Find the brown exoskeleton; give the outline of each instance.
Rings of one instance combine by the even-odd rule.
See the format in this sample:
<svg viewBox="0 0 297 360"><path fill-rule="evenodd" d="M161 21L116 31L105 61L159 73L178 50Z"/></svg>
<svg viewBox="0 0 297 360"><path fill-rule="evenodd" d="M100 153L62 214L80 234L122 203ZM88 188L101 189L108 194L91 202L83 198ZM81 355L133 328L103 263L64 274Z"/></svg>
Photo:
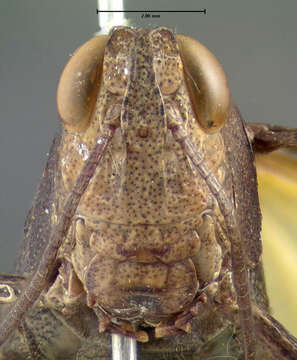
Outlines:
<svg viewBox="0 0 297 360"><path fill-rule="evenodd" d="M2 343L10 336L9 341L3 345L1 354L3 359L101 359L108 356L108 331L134 337L142 343L141 348L144 358L178 358L209 359L220 356L238 359L243 355L246 360L287 358L297 359L296 341L269 314L261 266L260 217L253 150L268 151L281 147L297 145L296 130L258 125L248 126L243 123L238 110L231 102L226 78L218 61L203 45L191 38L174 34L165 27L151 30L120 27L113 30L110 35L91 39L74 54L63 72L58 89L58 108L64 129L54 141L38 192L27 221L17 272L25 276L2 276L2 309L12 306L1 326L0 337ZM257 346L257 337L268 346ZM244 346L236 346L237 334ZM18 325L20 331L9 335Z"/></svg>

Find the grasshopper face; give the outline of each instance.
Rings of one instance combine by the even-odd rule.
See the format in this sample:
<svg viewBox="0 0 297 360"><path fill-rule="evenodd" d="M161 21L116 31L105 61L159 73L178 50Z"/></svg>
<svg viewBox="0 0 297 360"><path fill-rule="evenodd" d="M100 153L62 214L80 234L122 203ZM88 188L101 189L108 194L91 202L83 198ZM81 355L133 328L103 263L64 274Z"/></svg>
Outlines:
<svg viewBox="0 0 297 360"><path fill-rule="evenodd" d="M34 307L28 317L38 326L37 337L46 332L55 346L53 353L40 341L39 348L25 321L23 327L31 354L50 354L47 358L70 357L75 352L80 360L90 356L88 351L99 347L96 356L108 345L106 337L97 333L107 331L134 337L145 344L142 348L147 354L165 351L173 355L178 347L182 353L189 351L202 358L212 356L214 352L201 350L203 342L232 336L225 319L237 324L238 311L241 324L246 360L256 359L251 304L254 291L263 308L267 307L265 295L260 286L262 279L259 257L261 253L260 232L260 217L253 155L246 131L236 107L230 105L229 92L225 76L217 60L203 45L188 37L174 34L165 27L151 30L120 27L113 30L110 35L91 39L76 52L63 72L58 89L58 107L63 126L62 135L55 140L36 199L27 222L23 251L18 263L18 271L30 275L36 272L21 301L28 309L42 292L42 309L47 315L45 329L39 324L41 315ZM16 323L24 314L19 307L9 316ZM11 278L5 289L13 289ZM234 356L240 356L240 350L234 349ZM0 340L6 336L3 326ZM61 342L60 337L67 338L67 344ZM257 312L259 320L263 313Z"/></svg>
<svg viewBox="0 0 297 360"><path fill-rule="evenodd" d="M60 200L63 205L65 196L72 188L75 180L97 139L109 126L116 129L109 149L82 197L74 218L69 238L74 248L61 249L60 254L62 263L66 258L76 276L65 274L62 283L68 284L68 296L72 296L69 286L69 277L79 280L86 294L88 306L104 312L108 317L139 324L144 323L160 327L184 311L189 311L194 300L206 285L217 288L215 281L220 275L222 262L230 246L217 236L223 219L215 198L202 177L194 168L182 147L173 137L171 129L181 124L186 134L194 144L196 151L202 154L210 170L222 185L231 189L225 175L228 167L225 160L225 148L221 133L217 131L210 133L201 126L192 106L178 44L172 32L165 28L153 30L122 28L117 28L111 34L105 46L102 74L93 114L83 130L72 129L67 120L61 143L59 167L61 172ZM55 283L49 295L57 301L55 293L64 292L60 288L55 292ZM196 86L206 87L202 79ZM217 124L215 116L210 127ZM228 98L228 87L223 95Z"/></svg>

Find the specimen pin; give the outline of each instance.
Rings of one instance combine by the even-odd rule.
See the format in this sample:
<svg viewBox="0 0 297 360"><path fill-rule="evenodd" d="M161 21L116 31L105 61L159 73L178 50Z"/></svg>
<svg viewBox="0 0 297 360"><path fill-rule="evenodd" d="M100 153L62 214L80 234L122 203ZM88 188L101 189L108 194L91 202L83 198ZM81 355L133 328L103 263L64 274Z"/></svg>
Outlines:
<svg viewBox="0 0 297 360"><path fill-rule="evenodd" d="M94 35L99 35L106 34L110 31L112 27L116 26L127 25L127 20L125 17L123 0L97 0L97 9L98 21L99 31Z"/></svg>
<svg viewBox="0 0 297 360"><path fill-rule="evenodd" d="M128 337L116 334L112 334L112 360L137 360L137 344L135 339Z"/></svg>

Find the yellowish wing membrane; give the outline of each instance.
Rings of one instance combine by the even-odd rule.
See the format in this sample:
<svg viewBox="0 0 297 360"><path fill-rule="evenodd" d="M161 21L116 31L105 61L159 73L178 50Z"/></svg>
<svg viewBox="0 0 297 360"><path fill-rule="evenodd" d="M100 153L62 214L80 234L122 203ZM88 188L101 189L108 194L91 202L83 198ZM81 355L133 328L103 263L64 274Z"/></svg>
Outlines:
<svg viewBox="0 0 297 360"><path fill-rule="evenodd" d="M270 301L272 315L286 327L292 334L297 335L297 152L277 151L266 155L258 155L256 159L259 193L263 222L262 238L263 242L263 258L267 290Z"/></svg>

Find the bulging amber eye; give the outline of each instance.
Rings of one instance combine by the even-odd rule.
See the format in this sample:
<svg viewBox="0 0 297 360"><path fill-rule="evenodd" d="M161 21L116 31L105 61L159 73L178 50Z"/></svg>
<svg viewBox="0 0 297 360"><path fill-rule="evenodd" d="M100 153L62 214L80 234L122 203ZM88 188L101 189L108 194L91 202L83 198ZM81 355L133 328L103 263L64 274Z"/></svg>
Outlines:
<svg viewBox="0 0 297 360"><path fill-rule="evenodd" d="M84 130L88 126L90 118L93 112L97 96L102 75L102 65L104 54L104 49L109 36L103 35L91 39L79 48L70 59L63 71L58 85L57 96L57 105L59 114L63 125L67 130L76 132Z"/></svg>
<svg viewBox="0 0 297 360"><path fill-rule="evenodd" d="M223 125L226 119L230 102L230 92L225 74L220 64L213 54L202 44L192 38L182 35L177 35L178 44L184 67L185 77L191 100L193 109L198 121L202 128L208 132L213 132L219 130Z"/></svg>

